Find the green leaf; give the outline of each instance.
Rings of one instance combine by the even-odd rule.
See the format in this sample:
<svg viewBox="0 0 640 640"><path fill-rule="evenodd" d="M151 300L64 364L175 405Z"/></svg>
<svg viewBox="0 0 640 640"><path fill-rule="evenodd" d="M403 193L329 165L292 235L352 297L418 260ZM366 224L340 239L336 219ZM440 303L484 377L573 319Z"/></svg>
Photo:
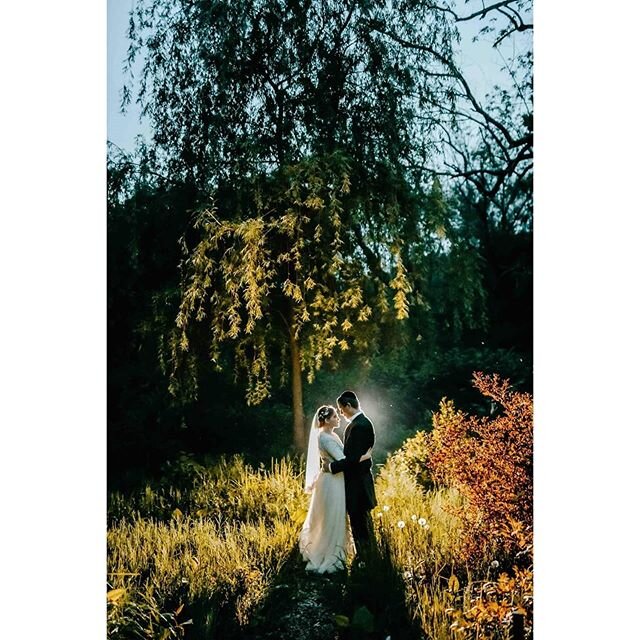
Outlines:
<svg viewBox="0 0 640 640"><path fill-rule="evenodd" d="M341 615L335 615L334 617L336 624L339 628L348 628L350 624L349 618L347 616Z"/></svg>

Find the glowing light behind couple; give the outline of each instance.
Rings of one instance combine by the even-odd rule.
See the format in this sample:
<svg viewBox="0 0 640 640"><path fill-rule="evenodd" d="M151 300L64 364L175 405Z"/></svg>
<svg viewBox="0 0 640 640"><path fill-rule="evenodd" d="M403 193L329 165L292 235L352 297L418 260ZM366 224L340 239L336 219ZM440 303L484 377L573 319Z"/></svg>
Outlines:
<svg viewBox="0 0 640 640"><path fill-rule="evenodd" d="M393 399L388 399L388 394L384 389L368 385L363 387L355 386L351 387L358 396L360 403L360 408L371 420L375 426L376 438L381 443L385 442L392 431L394 426ZM312 396L312 407L307 418L307 423L311 420L316 408L324 404L332 405L337 408L336 400L342 388L337 386L334 397L328 397L319 394ZM344 417L340 415L340 424L334 431L343 439L345 427L348 423Z"/></svg>

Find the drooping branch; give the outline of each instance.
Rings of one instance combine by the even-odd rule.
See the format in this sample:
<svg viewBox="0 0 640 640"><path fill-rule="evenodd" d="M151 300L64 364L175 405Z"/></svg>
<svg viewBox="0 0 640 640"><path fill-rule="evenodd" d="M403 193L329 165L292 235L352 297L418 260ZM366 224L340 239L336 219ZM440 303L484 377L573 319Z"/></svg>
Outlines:
<svg viewBox="0 0 640 640"><path fill-rule="evenodd" d="M497 9L498 12L506 17L511 25L511 28L506 27L501 30L498 37L493 44L493 48L497 49L501 43L512 35L517 32L522 33L533 29L533 24L529 23L525 23L519 12L510 5Z"/></svg>

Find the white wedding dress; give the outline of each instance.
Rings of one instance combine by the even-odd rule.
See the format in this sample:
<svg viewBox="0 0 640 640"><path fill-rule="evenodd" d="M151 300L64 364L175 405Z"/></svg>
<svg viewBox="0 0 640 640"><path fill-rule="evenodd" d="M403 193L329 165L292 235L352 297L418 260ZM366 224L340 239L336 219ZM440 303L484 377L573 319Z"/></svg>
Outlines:
<svg viewBox="0 0 640 640"><path fill-rule="evenodd" d="M344 479L344 473L335 474L320 471L313 485L310 506L299 539L299 549L306 564L306 570L321 573L331 573L344 568L347 557L353 553L354 545L347 519ZM321 431L311 437L318 437L318 447L321 460L330 462L344 458L343 445L338 435Z"/></svg>

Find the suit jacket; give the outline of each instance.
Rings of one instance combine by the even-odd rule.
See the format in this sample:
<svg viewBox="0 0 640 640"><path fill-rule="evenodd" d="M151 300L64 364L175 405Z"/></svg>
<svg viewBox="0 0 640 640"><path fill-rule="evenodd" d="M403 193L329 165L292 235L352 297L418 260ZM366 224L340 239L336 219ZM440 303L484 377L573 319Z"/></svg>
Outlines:
<svg viewBox="0 0 640 640"><path fill-rule="evenodd" d="M372 510L377 503L375 494L371 460L360 461L360 457L375 445L375 433L373 425L367 416L361 413L355 417L347 427L344 434L344 459L332 462L330 466L332 473L344 472L345 482L346 505L348 512Z"/></svg>

